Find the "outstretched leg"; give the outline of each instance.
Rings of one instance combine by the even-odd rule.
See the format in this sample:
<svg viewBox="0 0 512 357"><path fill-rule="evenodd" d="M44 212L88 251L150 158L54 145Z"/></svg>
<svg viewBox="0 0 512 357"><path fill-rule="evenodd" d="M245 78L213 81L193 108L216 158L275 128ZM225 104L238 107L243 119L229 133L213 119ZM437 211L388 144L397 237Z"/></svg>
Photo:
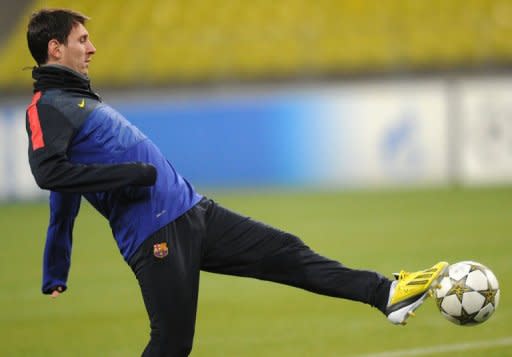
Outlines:
<svg viewBox="0 0 512 357"><path fill-rule="evenodd" d="M246 217L234 213L211 201L206 221L207 234L205 241L205 250L201 266L202 270L218 273L249 277L276 282L304 289L319 294L359 301L376 307L385 313L391 281L375 272L363 270L355 270L344 266L339 262L326 258L314 252L297 237Z"/></svg>

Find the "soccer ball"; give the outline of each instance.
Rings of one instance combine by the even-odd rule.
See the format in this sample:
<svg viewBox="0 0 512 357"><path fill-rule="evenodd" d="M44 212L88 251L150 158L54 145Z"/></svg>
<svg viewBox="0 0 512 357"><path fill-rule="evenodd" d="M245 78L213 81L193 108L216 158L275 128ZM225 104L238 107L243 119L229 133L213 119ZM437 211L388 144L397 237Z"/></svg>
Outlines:
<svg viewBox="0 0 512 357"><path fill-rule="evenodd" d="M444 317L457 325L468 326L479 324L487 320L494 312L499 304L500 294L499 284L497 278L491 270L485 266L477 262L471 261L462 261L449 266L440 278L440 282L434 294L438 308Z"/></svg>

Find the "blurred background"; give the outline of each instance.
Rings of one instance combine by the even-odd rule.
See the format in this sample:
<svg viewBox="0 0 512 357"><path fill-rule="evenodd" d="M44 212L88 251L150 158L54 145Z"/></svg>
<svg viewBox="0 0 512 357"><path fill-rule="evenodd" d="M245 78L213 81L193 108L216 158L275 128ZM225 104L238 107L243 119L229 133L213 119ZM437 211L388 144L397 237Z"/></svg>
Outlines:
<svg viewBox="0 0 512 357"><path fill-rule="evenodd" d="M309 186L314 187L353 187L438 184L507 183L512 181L512 101L512 2L508 0L476 0L422 1L400 0L374 1L293 0L273 1L259 0L250 5L236 1L85 1L78 7L91 18L87 26L97 50L90 69L93 88L157 143L182 174L201 187ZM26 25L31 12L40 7L63 7L74 5L67 1L18 1L3 3L0 26L0 199L32 198L38 195L25 160L24 110L31 96L31 71L26 68L34 65L26 46Z"/></svg>
<svg viewBox="0 0 512 357"><path fill-rule="evenodd" d="M47 303L38 292L41 254L49 211L42 202L48 194L36 188L26 158L25 109L32 97L31 67L35 65L26 46L26 26L31 13L42 7L74 8L92 18L86 25L97 51L89 68L93 88L109 103L149 136L182 174L198 188L233 208L300 235L317 250L345 263L390 273L403 266L419 269L439 259L479 261L492 267L504 288L511 285L510 246L512 195L512 0L257 0L252 2L229 0L0 1L0 199L1 253L0 334L0 355L53 356L135 356L147 341L146 318L141 299L125 298L138 295L137 287L111 241L108 251L98 251L110 234L106 222L84 204L75 233L77 239L72 274L73 287L59 306ZM365 307L299 293L291 289L203 274L195 352L197 356L328 356L360 355L428 346L484 341L476 351L471 344L458 351L485 356L509 356L512 341L510 297L503 292L501 308L489 323L475 329L456 329L435 313L422 315L418 329L395 330ZM66 339L62 349L54 344L71 331L80 332L80 340ZM93 288L100 288L104 296L99 304ZM415 355L438 355L422 350ZM55 318L59 325L48 325Z"/></svg>

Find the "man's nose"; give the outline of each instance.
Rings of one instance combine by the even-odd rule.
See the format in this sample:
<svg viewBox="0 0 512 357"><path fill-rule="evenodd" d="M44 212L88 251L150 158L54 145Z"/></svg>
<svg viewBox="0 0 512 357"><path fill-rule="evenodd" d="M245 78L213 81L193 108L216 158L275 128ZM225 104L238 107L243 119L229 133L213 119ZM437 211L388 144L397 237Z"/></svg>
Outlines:
<svg viewBox="0 0 512 357"><path fill-rule="evenodd" d="M94 54L96 51L96 49L92 43L93 42L89 42L89 46L88 53Z"/></svg>

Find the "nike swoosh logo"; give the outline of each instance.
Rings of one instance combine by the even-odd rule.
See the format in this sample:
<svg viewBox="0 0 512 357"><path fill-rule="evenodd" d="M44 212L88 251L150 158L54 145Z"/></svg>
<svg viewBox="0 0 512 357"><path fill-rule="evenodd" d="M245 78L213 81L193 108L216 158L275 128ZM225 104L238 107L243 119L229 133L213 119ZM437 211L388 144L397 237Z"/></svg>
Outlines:
<svg viewBox="0 0 512 357"><path fill-rule="evenodd" d="M83 100L78 104L77 103L78 107L83 108L85 107L85 99L81 99Z"/></svg>

